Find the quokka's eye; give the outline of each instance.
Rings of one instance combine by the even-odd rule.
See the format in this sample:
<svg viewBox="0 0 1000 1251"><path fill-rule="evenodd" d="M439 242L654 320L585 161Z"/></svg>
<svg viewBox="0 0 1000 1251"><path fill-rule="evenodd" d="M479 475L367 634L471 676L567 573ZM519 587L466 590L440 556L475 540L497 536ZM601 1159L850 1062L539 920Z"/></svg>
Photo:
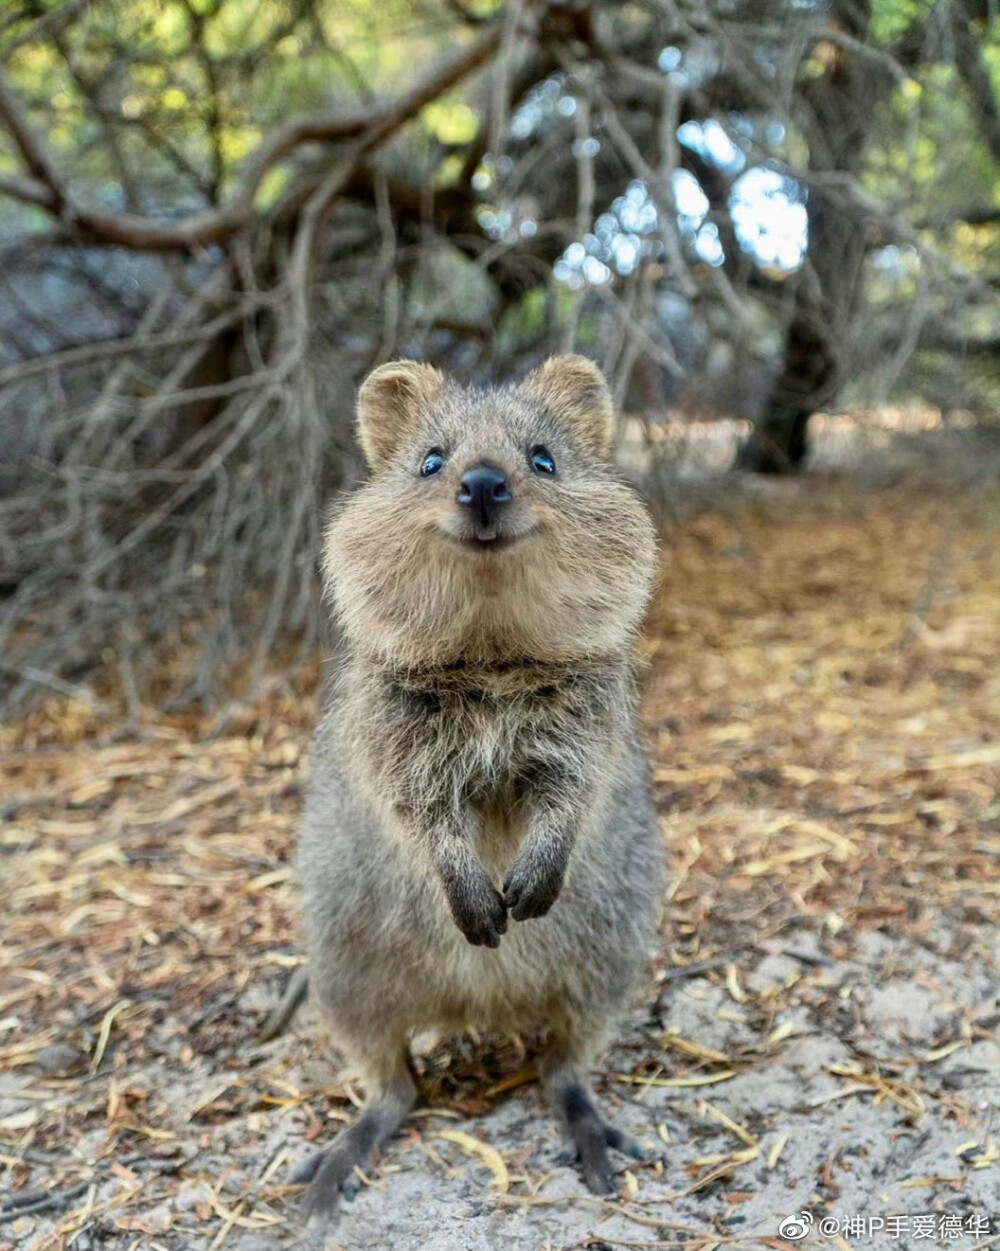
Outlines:
<svg viewBox="0 0 1000 1251"><path fill-rule="evenodd" d="M446 461L445 454L439 449L433 447L425 456L420 468L420 477L427 477L439 473L444 466Z"/></svg>
<svg viewBox="0 0 1000 1251"><path fill-rule="evenodd" d="M554 458L546 447L542 445L535 445L531 450L529 456L530 464L535 472L549 476L554 475L556 468Z"/></svg>

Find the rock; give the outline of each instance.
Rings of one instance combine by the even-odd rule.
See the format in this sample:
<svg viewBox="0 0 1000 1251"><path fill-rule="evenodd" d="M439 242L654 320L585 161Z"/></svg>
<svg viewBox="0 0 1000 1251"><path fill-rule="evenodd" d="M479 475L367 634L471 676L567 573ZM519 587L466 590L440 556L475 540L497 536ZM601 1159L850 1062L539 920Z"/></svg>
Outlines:
<svg viewBox="0 0 1000 1251"><path fill-rule="evenodd" d="M980 1040L966 1047L960 1048L946 1057L940 1064L939 1071L945 1074L966 1074L971 1071L993 1074L1000 1085L1000 1044L989 1040Z"/></svg>
<svg viewBox="0 0 1000 1251"><path fill-rule="evenodd" d="M782 989L794 983L803 973L802 963L785 954L777 953L766 956L746 978L746 985L754 994L759 995L765 992Z"/></svg>
<svg viewBox="0 0 1000 1251"><path fill-rule="evenodd" d="M901 979L869 987L865 994L865 1008L868 1024L874 1035L888 1035L891 1039L900 1041L927 1042L936 1036L948 1018L949 1012L938 996L913 980Z"/></svg>
<svg viewBox="0 0 1000 1251"><path fill-rule="evenodd" d="M698 977L684 984L676 990L668 1001L664 1013L664 1024L667 1031L674 1030L684 1038L723 1052L734 1045L747 1044L757 1040L756 1034L744 1023L736 1018L743 1016L746 1009L733 1001L725 988Z"/></svg>
<svg viewBox="0 0 1000 1251"><path fill-rule="evenodd" d="M65 1043L52 1043L42 1048L34 1057L31 1063L32 1067L48 1075L63 1076L79 1073L88 1066L89 1058L87 1054L75 1046Z"/></svg>
<svg viewBox="0 0 1000 1251"><path fill-rule="evenodd" d="M202 1182L191 1185L186 1185L175 1195L172 1201L175 1212L192 1212L198 1205L209 1201L209 1190Z"/></svg>

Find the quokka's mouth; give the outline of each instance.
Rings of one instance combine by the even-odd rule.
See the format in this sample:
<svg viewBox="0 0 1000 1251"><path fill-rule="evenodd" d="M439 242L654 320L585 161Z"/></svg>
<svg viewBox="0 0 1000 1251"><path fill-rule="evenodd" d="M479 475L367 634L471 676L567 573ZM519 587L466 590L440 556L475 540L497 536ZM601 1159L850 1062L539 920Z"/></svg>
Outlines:
<svg viewBox="0 0 1000 1251"><path fill-rule="evenodd" d="M443 531L444 536L452 543L468 551L486 554L506 551L518 545L531 536L534 531L529 531L519 534L510 534L498 533L493 535L469 534L456 535L447 531Z"/></svg>

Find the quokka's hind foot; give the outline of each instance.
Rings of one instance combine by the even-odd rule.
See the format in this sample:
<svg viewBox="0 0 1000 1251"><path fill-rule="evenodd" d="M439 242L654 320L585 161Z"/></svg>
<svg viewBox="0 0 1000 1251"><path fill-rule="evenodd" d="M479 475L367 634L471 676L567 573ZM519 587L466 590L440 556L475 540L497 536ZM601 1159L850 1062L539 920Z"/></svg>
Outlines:
<svg viewBox="0 0 1000 1251"><path fill-rule="evenodd" d="M609 1147L635 1161L643 1161L647 1158L646 1153L636 1139L624 1131L612 1125L605 1123L604 1127L606 1142Z"/></svg>
<svg viewBox="0 0 1000 1251"><path fill-rule="evenodd" d="M569 1085L560 1091L559 1113L571 1142L571 1153L589 1190L596 1195L610 1195L618 1192L619 1186L609 1153L609 1147L635 1160L643 1160L644 1154L638 1143L622 1130L603 1121L587 1089L582 1082Z"/></svg>
<svg viewBox="0 0 1000 1251"><path fill-rule="evenodd" d="M342 1199L351 1200L362 1184L359 1175L369 1168L375 1151L400 1128L415 1103L416 1087L405 1063L401 1072L396 1068L390 1085L384 1087L367 1105L356 1122L341 1133L332 1146L313 1155L294 1171L292 1181L309 1185L302 1211L303 1220L310 1225L325 1225L336 1216Z"/></svg>
<svg viewBox="0 0 1000 1251"><path fill-rule="evenodd" d="M619 1188L615 1171L607 1151L602 1149L596 1134L591 1137L588 1133L586 1149L582 1143L574 1140L559 1157L559 1163L573 1165L578 1168L585 1183L592 1192L602 1196L617 1193ZM646 1160L646 1154L634 1138L618 1128L603 1122L604 1146L637 1161Z"/></svg>
<svg viewBox="0 0 1000 1251"><path fill-rule="evenodd" d="M551 1059L542 1067L543 1077L555 1110L570 1141L570 1156L578 1165L584 1182L591 1192L598 1195L609 1195L617 1192L618 1184L609 1153L609 1148L636 1160L644 1159L644 1151L629 1134L603 1121L580 1070L572 1063Z"/></svg>
<svg viewBox="0 0 1000 1251"><path fill-rule="evenodd" d="M351 1200L361 1186L358 1171L364 1171L370 1162L372 1151L366 1151L364 1143L352 1139L349 1131L345 1131L334 1146L317 1153L293 1174L293 1181L309 1183L302 1213L306 1223L313 1220L326 1221L332 1218L339 1207L341 1199Z"/></svg>

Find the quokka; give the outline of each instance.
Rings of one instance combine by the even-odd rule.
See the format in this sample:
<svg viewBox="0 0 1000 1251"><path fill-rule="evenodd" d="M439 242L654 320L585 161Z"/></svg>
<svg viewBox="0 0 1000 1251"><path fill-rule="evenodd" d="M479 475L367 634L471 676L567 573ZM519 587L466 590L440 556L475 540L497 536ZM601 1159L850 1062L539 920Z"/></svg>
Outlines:
<svg viewBox="0 0 1000 1251"><path fill-rule="evenodd" d="M640 976L655 932L661 889L661 842L637 727L633 650L657 562L654 532L646 510L611 464L612 401L601 372L582 356L550 358L516 388L466 389L428 365L401 360L376 369L362 385L358 406L359 437L371 478L340 505L326 531L325 586L344 638L344 653L317 737L298 859L312 993L328 1018L335 1042L363 1076L368 1103L357 1121L301 1170L310 1215L328 1217L379 1146L400 1127L417 1098L407 1042L421 1030L530 1032L544 1038L539 1075L576 1153L586 1186L600 1194L616 1189L609 1148L634 1155L637 1145L600 1117L586 1075Z"/></svg>

